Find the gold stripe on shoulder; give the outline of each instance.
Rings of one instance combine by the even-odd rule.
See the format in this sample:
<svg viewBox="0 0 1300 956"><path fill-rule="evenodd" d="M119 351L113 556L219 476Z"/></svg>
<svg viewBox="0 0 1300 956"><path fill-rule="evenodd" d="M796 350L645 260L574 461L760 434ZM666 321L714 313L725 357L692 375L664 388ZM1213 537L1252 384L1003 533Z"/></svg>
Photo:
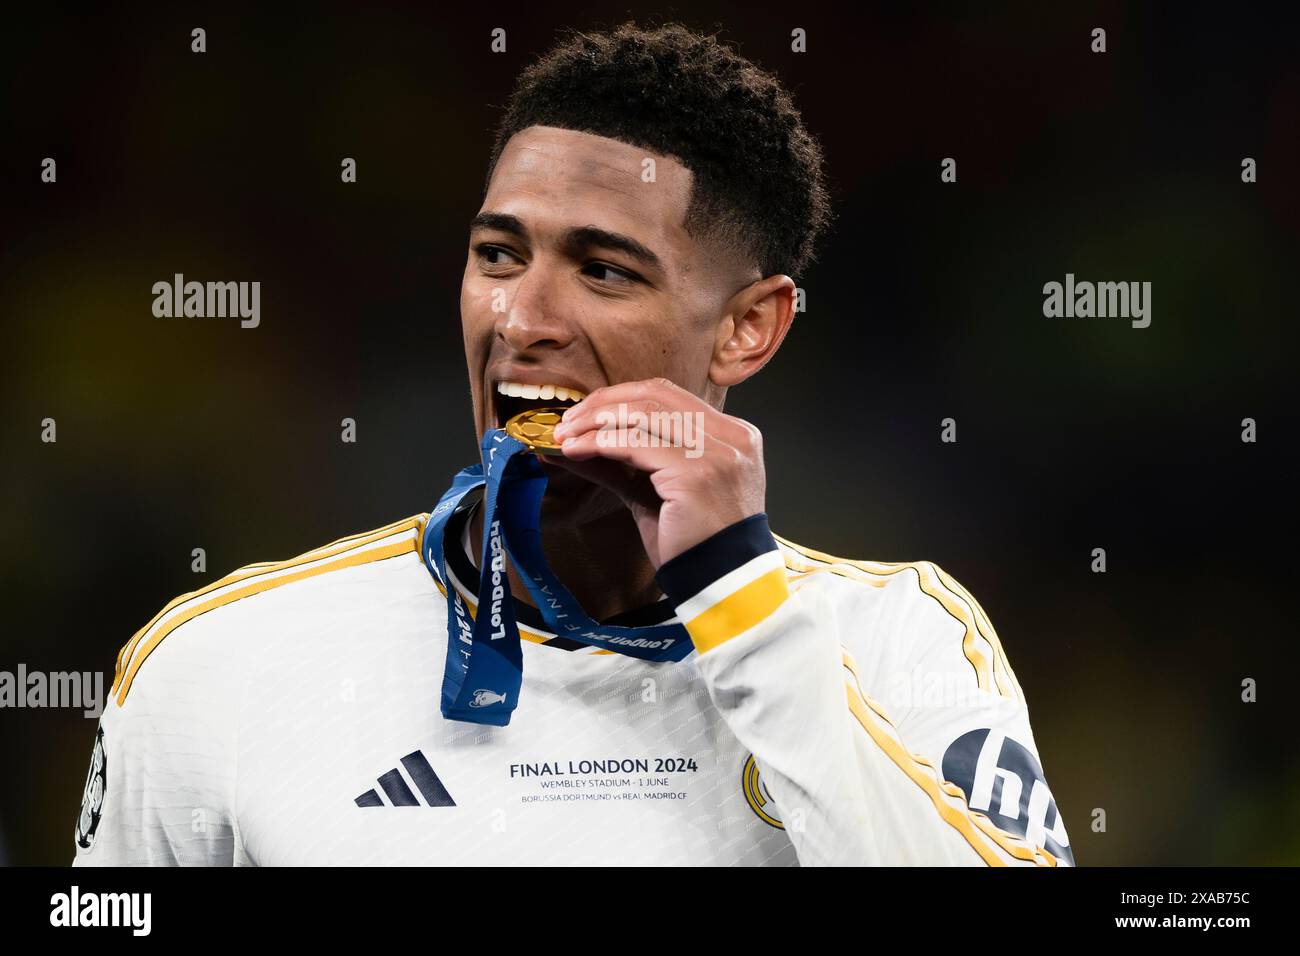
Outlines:
<svg viewBox="0 0 1300 956"><path fill-rule="evenodd" d="M835 564L844 564L857 567L872 573L889 573L910 565L905 562L876 562L848 559L835 556L801 545L773 533L774 538L780 543L798 552L804 556L824 563Z"/></svg>
<svg viewBox="0 0 1300 956"><path fill-rule="evenodd" d="M380 528L343 537L297 557L300 558L313 553L326 551L351 542L358 542L364 538L375 541L375 536L391 534L413 526L422 528L428 514L421 514L398 520ZM273 564L278 562L269 562Z"/></svg>
<svg viewBox="0 0 1300 956"><path fill-rule="evenodd" d="M946 780L930 760L921 755L907 751L896 729L880 705L863 692L856 662L848 651L842 647L842 662L853 679L845 682L847 705L868 736L929 798L941 818L956 830L989 866L1005 866L1005 860L998 854L999 850L1014 859L1040 866L1055 867L1058 863L1051 853L997 827L983 814L970 808L964 793L958 786Z"/></svg>
<svg viewBox="0 0 1300 956"><path fill-rule="evenodd" d="M1003 682L1005 678L1013 692L1005 692L1002 696L1014 696L1023 703L1025 698L993 626L985 611L975 597L938 565L933 566L940 579L948 589L965 600L972 610L981 634L994 650L995 658L995 674L998 678L1000 692L1006 690Z"/></svg>
<svg viewBox="0 0 1300 956"><path fill-rule="evenodd" d="M369 532L351 536L283 561L258 563L244 566L202 588L179 595L163 608L119 650L111 693L117 693L119 706L124 702L131 683L144 660L166 635L190 619L224 604L292 582L343 568L378 560L419 549L419 533L413 534L396 543L356 554L351 553L383 539L403 532L422 530L426 515L417 515ZM330 559L339 560L287 574L279 573ZM209 600L188 606L207 595L213 595ZM149 634L161 622L161 627Z"/></svg>
<svg viewBox="0 0 1300 956"><path fill-rule="evenodd" d="M786 555L786 567L798 577L822 570L877 587L885 586L891 576L908 569L915 571L920 590L935 600L964 630L962 645L963 654L974 670L978 688L1012 699L1025 700L990 622L973 597L948 574L932 562L875 562L841 558L808 548L774 534L775 539L804 557L821 562L820 566L808 565ZM977 643L982 638L994 656L991 663Z"/></svg>

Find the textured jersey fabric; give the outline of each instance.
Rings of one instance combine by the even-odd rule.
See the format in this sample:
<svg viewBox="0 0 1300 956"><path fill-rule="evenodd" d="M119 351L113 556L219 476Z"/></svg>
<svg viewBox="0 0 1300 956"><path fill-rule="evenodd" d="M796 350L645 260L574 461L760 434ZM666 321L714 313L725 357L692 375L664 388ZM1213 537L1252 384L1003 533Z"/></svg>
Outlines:
<svg viewBox="0 0 1300 956"><path fill-rule="evenodd" d="M810 865L829 864L1072 865L1066 829L1044 777L1021 689L987 617L972 596L936 565L846 561L775 538L762 515L733 525L659 569L665 600L610 621L634 625L679 620L697 648L679 663L649 663L547 633L535 609L516 601L523 641L525 687L510 725L497 728L443 719L439 708L447 639L447 599L418 554L425 514L284 561L250 566L170 603L123 647L97 741L76 836L75 865L534 865L597 864ZM447 536L449 582L473 613L476 584L461 514Z"/></svg>

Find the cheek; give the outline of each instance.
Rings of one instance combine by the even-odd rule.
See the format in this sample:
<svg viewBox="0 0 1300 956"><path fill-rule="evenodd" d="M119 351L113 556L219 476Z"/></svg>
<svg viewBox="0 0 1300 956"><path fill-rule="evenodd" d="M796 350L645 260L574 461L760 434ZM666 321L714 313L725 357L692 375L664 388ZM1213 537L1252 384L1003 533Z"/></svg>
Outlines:
<svg viewBox="0 0 1300 956"><path fill-rule="evenodd" d="M495 314L492 310L492 294L491 287L467 277L462 282L460 301L460 311L463 335L467 350L489 339L494 325Z"/></svg>
<svg viewBox="0 0 1300 956"><path fill-rule="evenodd" d="M712 332L699 323L689 323L682 319L658 316L637 325L634 332L620 336L609 354L610 372L622 380L640 380L664 376L690 389L696 385L702 369L707 370L713 346Z"/></svg>

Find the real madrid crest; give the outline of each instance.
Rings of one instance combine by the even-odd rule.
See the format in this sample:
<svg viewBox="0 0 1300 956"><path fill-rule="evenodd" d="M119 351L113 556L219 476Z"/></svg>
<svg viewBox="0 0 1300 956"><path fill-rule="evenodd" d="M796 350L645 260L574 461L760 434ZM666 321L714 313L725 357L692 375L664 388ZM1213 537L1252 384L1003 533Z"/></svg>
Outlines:
<svg viewBox="0 0 1300 956"><path fill-rule="evenodd" d="M752 754L750 754L744 764L742 771L742 791L749 806L760 819L777 829L785 829L777 808L761 779L758 767Z"/></svg>

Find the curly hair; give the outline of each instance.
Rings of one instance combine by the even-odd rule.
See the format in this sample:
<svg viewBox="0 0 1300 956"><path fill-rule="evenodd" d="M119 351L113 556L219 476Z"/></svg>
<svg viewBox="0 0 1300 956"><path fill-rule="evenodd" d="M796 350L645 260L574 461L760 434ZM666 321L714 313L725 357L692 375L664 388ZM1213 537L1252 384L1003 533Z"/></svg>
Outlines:
<svg viewBox="0 0 1300 956"><path fill-rule="evenodd" d="M487 174L488 184L507 141L516 133L538 124L604 136L675 158L693 172L691 198L683 226L690 235L723 241L767 275L798 276L814 257L815 242L832 217L823 176L821 147L805 128L795 105L776 78L718 41L675 22L646 30L629 21L607 32L570 31L569 36L520 74L498 127Z"/></svg>

